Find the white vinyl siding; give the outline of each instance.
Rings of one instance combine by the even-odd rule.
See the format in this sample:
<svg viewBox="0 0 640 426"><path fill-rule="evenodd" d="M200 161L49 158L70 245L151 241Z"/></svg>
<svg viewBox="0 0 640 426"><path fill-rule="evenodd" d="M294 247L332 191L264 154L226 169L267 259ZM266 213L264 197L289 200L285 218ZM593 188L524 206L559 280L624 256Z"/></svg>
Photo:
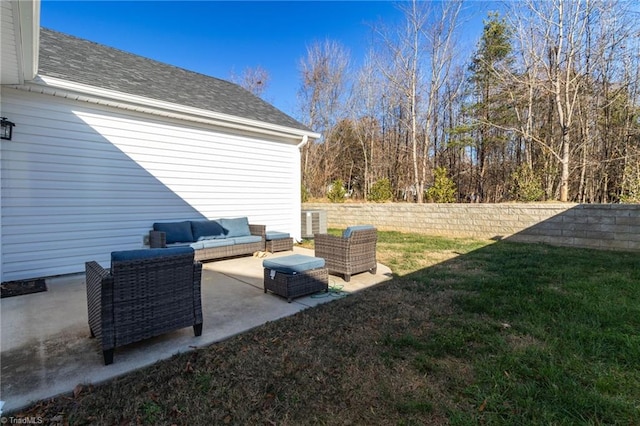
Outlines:
<svg viewBox="0 0 640 426"><path fill-rule="evenodd" d="M12 83L16 84L20 82L20 76L21 66L18 60L18 46L20 46L20 40L16 40L16 35L15 20L12 2L3 0L0 4L0 39L2 43L0 52L1 56L2 64L0 68L0 81L3 83Z"/></svg>
<svg viewBox="0 0 640 426"><path fill-rule="evenodd" d="M111 251L142 248L144 237L154 222L227 217L248 216L250 223L265 224L267 229L289 232L297 238L300 232L299 150L294 144L248 136L228 134L207 126L167 119L43 95L2 88L2 113L16 124L13 141L2 141L1 166L1 267L2 281L56 275L84 271L84 261L94 260L108 266Z"/></svg>

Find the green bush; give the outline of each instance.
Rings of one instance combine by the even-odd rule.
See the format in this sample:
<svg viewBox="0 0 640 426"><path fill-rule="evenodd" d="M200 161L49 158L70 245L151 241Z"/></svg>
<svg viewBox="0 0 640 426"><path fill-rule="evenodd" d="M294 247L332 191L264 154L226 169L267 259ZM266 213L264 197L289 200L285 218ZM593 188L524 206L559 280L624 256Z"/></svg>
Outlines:
<svg viewBox="0 0 640 426"><path fill-rule="evenodd" d="M327 198L334 203L340 203L344 202L346 193L346 189L344 187L343 180L339 179L333 182L327 194Z"/></svg>
<svg viewBox="0 0 640 426"><path fill-rule="evenodd" d="M393 194L390 180L387 178L382 178L375 182L370 189L368 197L368 200L376 202L384 202L389 201L393 199Z"/></svg>
<svg viewBox="0 0 640 426"><path fill-rule="evenodd" d="M619 200L623 203L627 203L631 204L640 203L640 165L629 163L625 166L623 182L623 191Z"/></svg>
<svg viewBox="0 0 640 426"><path fill-rule="evenodd" d="M303 185L301 185L301 202L308 202L310 197L310 195L308 189Z"/></svg>
<svg viewBox="0 0 640 426"><path fill-rule="evenodd" d="M430 202L439 203L456 203L456 195L457 189L455 183L448 177L446 168L442 167L437 167L434 171L434 184L429 189L425 191L425 199Z"/></svg>
<svg viewBox="0 0 640 426"><path fill-rule="evenodd" d="M519 201L528 202L538 201L542 200L545 194L543 189L541 180L535 173L532 168L525 164L518 167L511 177L512 179L512 188L511 193L514 198Z"/></svg>

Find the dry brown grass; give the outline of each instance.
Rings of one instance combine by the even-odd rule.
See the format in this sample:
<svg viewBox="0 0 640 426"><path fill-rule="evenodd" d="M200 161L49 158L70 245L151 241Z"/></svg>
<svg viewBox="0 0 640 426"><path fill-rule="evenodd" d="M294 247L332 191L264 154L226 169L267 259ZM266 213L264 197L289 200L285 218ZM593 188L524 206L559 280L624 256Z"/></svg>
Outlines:
<svg viewBox="0 0 640 426"><path fill-rule="evenodd" d="M47 419L62 418L73 424L274 424L282 425L327 424L359 425L364 424L447 424L447 410L457 403L450 395L470 380L472 367L462 361L451 358L417 361L406 353L411 347L402 341L408 329L417 335L427 335L433 327L432 316L451 314L453 292L426 292L419 283L396 279L377 287L271 323L207 348L180 355L101 386L78 389L76 394L44 401L24 411L21 415L37 415ZM418 256L411 255L400 262L416 262L412 268L420 268L449 259L456 254L448 249L440 253ZM395 262L390 259L398 254L398 242L381 244L380 262Z"/></svg>
<svg viewBox="0 0 640 426"><path fill-rule="evenodd" d="M637 402L640 382L637 339L638 256L548 247L440 239L384 232L378 259L391 267L397 277L378 286L262 326L218 344L177 356L100 386L75 389L75 393L36 404L18 415L57 419L69 424L236 425L348 425L539 424L633 424L640 414ZM608 328L591 326L606 323Z"/></svg>
<svg viewBox="0 0 640 426"><path fill-rule="evenodd" d="M419 424L446 424L448 406L454 403L450 393L469 383L472 368L463 361L450 358L432 361L426 360L420 365L406 354L401 340L408 328L419 334L428 334L433 326L430 320L432 316L451 312L451 294L442 293L415 295L410 287L391 282L376 288L267 324L252 331L207 348L180 355L101 386L85 388L75 396L61 397L39 403L20 414L35 415L49 419L60 416L73 424L265 424L291 425L312 424L392 424L400 421Z"/></svg>

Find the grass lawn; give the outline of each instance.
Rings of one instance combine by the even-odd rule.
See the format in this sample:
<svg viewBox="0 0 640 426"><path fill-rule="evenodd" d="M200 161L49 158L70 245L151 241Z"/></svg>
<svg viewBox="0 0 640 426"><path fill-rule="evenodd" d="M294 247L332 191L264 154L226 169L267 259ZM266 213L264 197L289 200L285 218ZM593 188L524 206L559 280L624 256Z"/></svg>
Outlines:
<svg viewBox="0 0 640 426"><path fill-rule="evenodd" d="M103 385L79 390L75 395L42 402L20 414L61 418L72 424L137 424L160 425L268 424L289 425L314 424L346 425L501 424L640 424L640 253L611 252L513 243L453 239L389 232L379 232L379 261L391 267L396 277L384 284L266 325L213 346L177 356Z"/></svg>

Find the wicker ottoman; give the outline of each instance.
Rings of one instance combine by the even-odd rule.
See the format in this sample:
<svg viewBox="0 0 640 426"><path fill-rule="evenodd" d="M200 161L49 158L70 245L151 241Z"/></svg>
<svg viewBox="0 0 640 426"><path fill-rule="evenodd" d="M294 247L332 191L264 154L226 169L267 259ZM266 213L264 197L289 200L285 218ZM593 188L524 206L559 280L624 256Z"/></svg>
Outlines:
<svg viewBox="0 0 640 426"><path fill-rule="evenodd" d="M293 250L293 238L290 237L290 234L281 232L273 231L266 232L266 236L265 251L273 253L276 252Z"/></svg>
<svg viewBox="0 0 640 426"><path fill-rule="evenodd" d="M324 259L303 255L295 254L292 255L263 261L264 273L264 292L270 291L280 296L287 298L289 303L295 298L323 291L328 291L328 272L324 265Z"/></svg>

